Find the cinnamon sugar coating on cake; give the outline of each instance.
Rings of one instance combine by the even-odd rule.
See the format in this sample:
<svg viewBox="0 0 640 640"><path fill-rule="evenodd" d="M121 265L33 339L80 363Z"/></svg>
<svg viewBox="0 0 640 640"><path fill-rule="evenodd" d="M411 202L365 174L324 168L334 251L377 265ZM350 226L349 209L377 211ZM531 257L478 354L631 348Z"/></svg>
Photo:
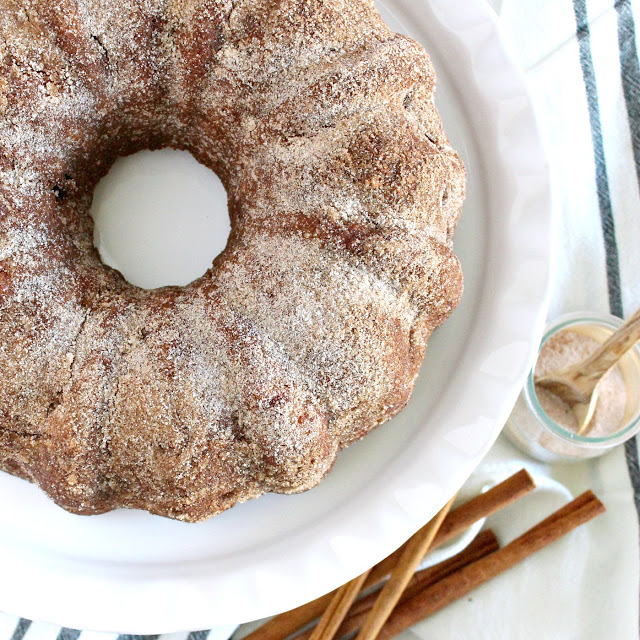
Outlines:
<svg viewBox="0 0 640 640"><path fill-rule="evenodd" d="M415 42L388 29L369 0L37 0L0 0L0 468L37 483L63 508L88 515L123 506L190 521L201 520L265 492L293 493L315 486L329 470L338 452L402 409L408 401L430 333L448 317L462 294L462 275L451 241L464 196L464 167L446 139L434 103L435 75L427 54ZM102 263L94 246L90 209L92 190L116 158L145 148L184 148L218 174L227 189L232 230L228 246L205 275L184 288L138 289Z"/></svg>

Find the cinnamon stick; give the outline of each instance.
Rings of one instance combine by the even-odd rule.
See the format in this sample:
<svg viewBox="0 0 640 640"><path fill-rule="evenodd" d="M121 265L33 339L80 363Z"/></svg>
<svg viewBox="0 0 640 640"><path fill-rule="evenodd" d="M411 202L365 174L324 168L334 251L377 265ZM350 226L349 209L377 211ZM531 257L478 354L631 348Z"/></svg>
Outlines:
<svg viewBox="0 0 640 640"><path fill-rule="evenodd" d="M407 599L431 585L436 583L465 566L482 558L499 549L499 543L493 530L488 529L480 532L470 544L457 554L437 564L415 573L402 595L401 601ZM351 611L357 613L361 606L363 611L369 595L357 601Z"/></svg>
<svg viewBox="0 0 640 640"><path fill-rule="evenodd" d="M310 640L332 640L337 631L345 618L358 594L369 572L369 570L337 589L329 605L323 614L310 636Z"/></svg>
<svg viewBox="0 0 640 640"><path fill-rule="evenodd" d="M401 597L400 602L404 601L448 576L465 566L482 558L497 550L499 545L496 537L492 530L484 530L463 550L454 556L442 562L417 572L412 579ZM378 594L377 590L356 601L349 611L347 616L335 635L336 638L341 638L359 629L373 605ZM312 631L308 630L296 636L294 640L309 640Z"/></svg>
<svg viewBox="0 0 640 640"><path fill-rule="evenodd" d="M422 529L409 540L402 553L387 582L381 590L370 612L367 614L356 640L375 640L382 627L392 612L425 554L430 549L435 537L452 505L455 498L455 495L438 513L427 526Z"/></svg>
<svg viewBox="0 0 640 640"><path fill-rule="evenodd" d="M435 548L455 537L468 528L475 522L496 512L531 491L535 485L530 475L523 469L492 488L468 501L450 512L442 524L431 546ZM310 602L280 614L270 620L247 636L244 640L283 640L320 616L330 603L336 591L333 591ZM391 572L409 541L372 568L363 586L366 589L377 584Z"/></svg>
<svg viewBox="0 0 640 640"><path fill-rule="evenodd" d="M445 519L437 533L431 548L434 549L453 539L476 522L489 516L527 494L535 488L535 483L527 471L523 469L503 481L452 510ZM396 564L402 553L412 538L372 568L364 588L375 585L388 575Z"/></svg>
<svg viewBox="0 0 640 640"><path fill-rule="evenodd" d="M389 640L418 622L462 597L477 587L510 568L534 553L547 546L604 511L605 507L591 491L587 491L569 504L555 512L528 531L501 549L465 567L419 592L399 605L388 619L378 636L378 640Z"/></svg>

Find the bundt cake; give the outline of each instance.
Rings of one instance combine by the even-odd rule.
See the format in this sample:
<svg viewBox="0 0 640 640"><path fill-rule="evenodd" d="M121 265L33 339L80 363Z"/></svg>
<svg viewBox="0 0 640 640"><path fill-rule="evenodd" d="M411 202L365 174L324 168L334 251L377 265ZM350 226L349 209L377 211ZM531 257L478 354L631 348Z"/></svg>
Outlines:
<svg viewBox="0 0 640 640"><path fill-rule="evenodd" d="M96 514L121 506L197 522L265 492L291 493L313 488L330 469L338 452L402 409L407 403L430 333L451 313L462 291L461 269L452 249L452 237L463 199L465 169L444 135L434 103L435 77L428 56L416 42L389 30L368 0L11 0L0 0L0 469L37 483L57 504L77 514ZM91 199L94 186L119 156L162 147L185 149L219 176L227 191L232 229L228 244L207 273L187 286L142 290L102 263L92 241Z"/></svg>

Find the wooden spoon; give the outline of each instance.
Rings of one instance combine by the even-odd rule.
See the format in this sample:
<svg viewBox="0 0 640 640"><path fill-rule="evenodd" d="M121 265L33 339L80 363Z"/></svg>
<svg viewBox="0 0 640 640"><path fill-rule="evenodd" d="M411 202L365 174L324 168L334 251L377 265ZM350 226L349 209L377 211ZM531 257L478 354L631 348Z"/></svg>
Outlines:
<svg viewBox="0 0 640 640"><path fill-rule="evenodd" d="M541 386L557 396L571 406L578 419L579 424L578 435L586 429L594 414L598 396L597 385L603 375L617 363L622 356L640 340L640 308L628 320L605 341L594 353L584 360L563 370L557 371L547 375L534 378L535 384Z"/></svg>

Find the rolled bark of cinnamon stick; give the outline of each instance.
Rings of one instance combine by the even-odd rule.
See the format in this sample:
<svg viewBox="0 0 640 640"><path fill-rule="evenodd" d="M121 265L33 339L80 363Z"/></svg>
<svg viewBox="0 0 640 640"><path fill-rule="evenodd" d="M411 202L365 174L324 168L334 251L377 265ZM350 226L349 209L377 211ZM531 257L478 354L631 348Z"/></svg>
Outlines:
<svg viewBox="0 0 640 640"><path fill-rule="evenodd" d="M423 590L399 604L388 619L379 634L377 640L389 640L410 627L465 595L477 587L486 582L600 514L606 509L591 491L587 491L569 504L555 512L528 531L501 549L465 567Z"/></svg>
<svg viewBox="0 0 640 640"><path fill-rule="evenodd" d="M337 590L331 602L321 617L310 635L310 640L332 640L347 615L363 584L368 574L368 570L351 581L343 585Z"/></svg>
<svg viewBox="0 0 640 640"><path fill-rule="evenodd" d="M391 614L427 552L431 549L436 535L439 530L455 499L455 495L436 515L429 523L427 527L423 528L408 541L403 552L391 573L389 579L383 586L371 610L365 619L355 640L375 640L387 619Z"/></svg>
<svg viewBox="0 0 640 640"><path fill-rule="evenodd" d="M490 529L481 532L463 551L448 559L431 567L418 571L413 577L401 598L400 603L408 599L465 566L482 558L497 550L499 546L496 536ZM341 638L359 629L372 607L380 591L375 591L355 602L346 618L335 635L336 638ZM309 640L313 630L308 630L296 636L294 640Z"/></svg>
<svg viewBox="0 0 640 640"><path fill-rule="evenodd" d="M461 533L477 521L488 516L518 499L533 489L535 485L530 475L523 469L502 482L451 511L444 520L432 544L432 548L438 547ZM248 635L244 640L283 640L319 617L329 605L337 590L335 590L310 602L276 616ZM396 564L409 541L372 568L362 589L366 589L377 584L388 575Z"/></svg>
<svg viewBox="0 0 640 640"><path fill-rule="evenodd" d="M480 559L499 549L499 544L497 538L492 530L488 529L480 532L470 544L457 554L439 563L415 573L404 592L401 599L405 600L465 566ZM365 613L371 608L376 596L376 591L360 599L354 604L349 612L350 616ZM345 634L338 633L338 637Z"/></svg>

